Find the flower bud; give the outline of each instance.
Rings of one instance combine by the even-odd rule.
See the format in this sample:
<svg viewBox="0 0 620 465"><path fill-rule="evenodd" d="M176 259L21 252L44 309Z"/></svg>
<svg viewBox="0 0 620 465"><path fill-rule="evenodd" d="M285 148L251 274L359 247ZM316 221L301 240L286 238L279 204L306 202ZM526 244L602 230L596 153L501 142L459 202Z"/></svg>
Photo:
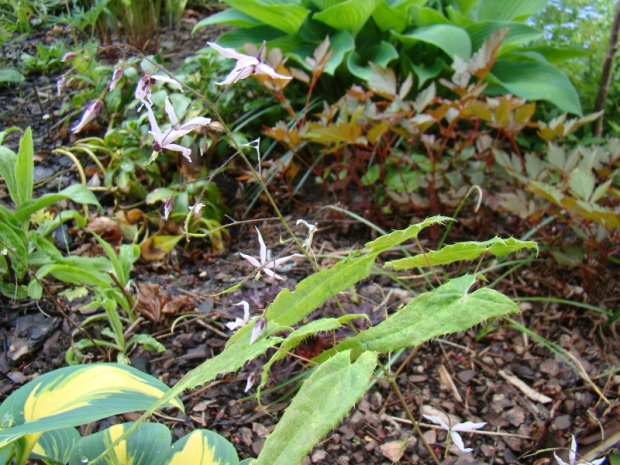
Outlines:
<svg viewBox="0 0 620 465"><path fill-rule="evenodd" d="M77 54L73 52L68 52L64 54L61 60L61 62L69 62L74 60L77 56Z"/></svg>
<svg viewBox="0 0 620 465"><path fill-rule="evenodd" d="M174 206L174 201L173 197L169 197L166 201L164 205L164 218L167 222L168 217L172 210Z"/></svg>
<svg viewBox="0 0 620 465"><path fill-rule="evenodd" d="M267 322L267 321L264 317L260 317L255 320L255 321L250 340L249 345L253 344L264 332L266 328Z"/></svg>
<svg viewBox="0 0 620 465"><path fill-rule="evenodd" d="M103 108L103 102L98 99L89 104L83 114L79 122L76 126L71 129L73 133L77 133L81 131L87 124L94 120L96 116L100 114Z"/></svg>

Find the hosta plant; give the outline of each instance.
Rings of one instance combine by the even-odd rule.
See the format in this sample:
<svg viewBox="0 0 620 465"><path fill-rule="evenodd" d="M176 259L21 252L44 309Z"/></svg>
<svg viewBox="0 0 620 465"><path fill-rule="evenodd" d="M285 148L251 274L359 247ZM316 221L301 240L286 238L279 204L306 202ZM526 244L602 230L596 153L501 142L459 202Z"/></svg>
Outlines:
<svg viewBox="0 0 620 465"><path fill-rule="evenodd" d="M410 72L416 76L415 88L421 90L425 83L446 71L454 60L469 61L472 55L495 30L505 28L509 31L496 63L486 77L489 92L496 94L510 93L529 100L547 100L564 111L581 115L581 107L576 90L566 76L554 66L554 62L583 55L583 51L565 50L549 47L522 46L542 36L542 32L526 23L528 18L543 9L548 0L513 1L509 0L488 0L433 2L426 0L370 0L362 2L317 0L313 1L287 0L270 1L260 0L225 0L230 8L200 21L194 29L211 24L225 24L239 28L224 34L217 40L220 45L237 48L266 39L271 47L278 47L308 69L306 59L312 56L314 50L328 35L333 51L325 70L326 74L339 76L344 84L350 81L351 76L368 82L372 77L372 65L384 67L389 65L406 75Z"/></svg>
<svg viewBox="0 0 620 465"><path fill-rule="evenodd" d="M205 430L197 430L187 435L172 445L170 431L164 425L152 423L142 423L128 439L118 444L104 460L97 460L115 440L132 427L134 423L122 423L82 438L75 427L112 416L146 408L170 389L152 376L127 366L112 364L91 365L61 368L34 379L10 395L0 406L0 463L22 465L30 459L43 460L47 463L73 465L115 463L131 463L135 465L158 465L205 464L238 465L240 462L232 445L218 434ZM183 404L175 397L164 405L183 410Z"/></svg>

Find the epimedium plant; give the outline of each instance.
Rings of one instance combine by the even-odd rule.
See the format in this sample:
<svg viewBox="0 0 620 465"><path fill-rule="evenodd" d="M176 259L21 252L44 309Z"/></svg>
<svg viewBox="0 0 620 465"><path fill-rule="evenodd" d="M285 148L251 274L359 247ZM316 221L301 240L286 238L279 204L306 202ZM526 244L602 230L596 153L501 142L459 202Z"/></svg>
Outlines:
<svg viewBox="0 0 620 465"><path fill-rule="evenodd" d="M333 52L325 68L326 74L339 77L345 84L351 81L351 76L369 83L373 73L371 64L381 67L392 66L405 75L411 72L416 77L415 88L420 91L426 82L442 74L457 57L466 62L471 56L496 29L507 28L509 31L492 69L485 77L488 86L486 91L495 95L509 93L532 100L547 100L562 110L581 115L581 107L576 90L568 78L554 66L556 62L584 55L582 50L532 45L522 46L542 36L542 32L526 23L527 19L543 9L548 0L530 0L515 3L509 0L487 0L434 2L432 7L428 0L375 0L359 3L348 1L312 1L284 0L273 2L258 0L226 0L230 8L200 21L194 29L213 24L225 24L239 28L223 34L217 41L222 45L239 48L246 44L267 40L270 46L277 47L309 70L306 60L328 35Z"/></svg>

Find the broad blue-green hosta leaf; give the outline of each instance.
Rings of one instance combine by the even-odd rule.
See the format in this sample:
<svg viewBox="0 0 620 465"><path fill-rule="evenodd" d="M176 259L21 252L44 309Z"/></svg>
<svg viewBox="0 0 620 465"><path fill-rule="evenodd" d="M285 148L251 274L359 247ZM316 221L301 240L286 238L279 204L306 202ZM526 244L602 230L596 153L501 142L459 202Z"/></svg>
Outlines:
<svg viewBox="0 0 620 465"><path fill-rule="evenodd" d="M323 11L314 14L313 19L324 23L332 27L337 30L346 30L354 36L359 32L369 19L378 4L380 0L366 0L362 1L356 0L345 0L337 2L328 2L324 0L313 0Z"/></svg>
<svg viewBox="0 0 620 465"><path fill-rule="evenodd" d="M575 58L581 58L588 57L592 55L591 51L578 48L560 48L544 45L535 45L537 46L520 47L519 52L534 52L540 54L550 63L558 63Z"/></svg>
<svg viewBox="0 0 620 465"><path fill-rule="evenodd" d="M304 20L310 11L302 5L300 1L246 0L225 0L225 3L264 24L280 30L288 34L296 34L299 30Z"/></svg>
<svg viewBox="0 0 620 465"><path fill-rule="evenodd" d="M280 42L286 38L291 41L291 37L286 35L283 31L266 25L262 25L251 28L235 30L223 34L216 40L219 46L233 48L242 50L245 44L251 43L260 46L264 39L268 43L270 47L276 46L280 46ZM280 47L284 52L290 50L290 48L284 47ZM295 43L293 39L293 44Z"/></svg>
<svg viewBox="0 0 620 465"><path fill-rule="evenodd" d="M347 30L342 30L330 37L330 44L329 49L332 53L324 72L330 75L334 75L336 69L342 62L347 53L351 52L355 47L355 41L352 35ZM294 58L307 69L311 69L311 66L306 63L305 58L312 57L317 45L313 43L306 43L296 48L289 53ZM323 36L320 40L325 40Z"/></svg>
<svg viewBox="0 0 620 465"><path fill-rule="evenodd" d="M501 50L519 45L536 40L542 36L542 32L535 28L527 25L521 22L509 21L482 21L465 27L465 29L470 36L473 50L477 50L481 48L487 38L488 39L495 30L508 27L509 31L506 37L502 43L502 48L499 53L501 55Z"/></svg>
<svg viewBox="0 0 620 465"><path fill-rule="evenodd" d="M415 256L392 261L386 263L385 267L393 266L396 271L418 267L432 266L443 265L463 260L474 260L484 254L490 253L497 257L502 257L510 253L518 251L525 248L538 250L537 244L532 241L522 241L514 238L502 239L497 237L490 240L482 242L462 242L452 245L448 245L437 251L430 250L424 255L420 254Z"/></svg>
<svg viewBox="0 0 620 465"><path fill-rule="evenodd" d="M68 427L44 432L33 449L31 457L37 459L46 460L50 462L60 463L64 464L69 462L71 452L76 443L82 438L79 433L74 427Z"/></svg>
<svg viewBox="0 0 620 465"><path fill-rule="evenodd" d="M458 56L465 61L469 60L472 48L469 36L465 30L456 26L445 24L436 24L418 28L411 32L402 34L392 33L392 35L407 45L413 45L419 42L430 44L437 47L442 50L451 58Z"/></svg>
<svg viewBox="0 0 620 465"><path fill-rule="evenodd" d="M427 26L434 24L447 24L454 25L448 18L434 8L413 6L408 9L409 10L417 27Z"/></svg>
<svg viewBox="0 0 620 465"><path fill-rule="evenodd" d="M0 430L0 448L23 437L23 451L30 451L43 432L63 428L84 424L117 414L145 409L167 392L169 388L157 379L132 367L113 364L98 364L94 365L65 367L40 376L11 394L0 406L0 418L5 429ZM169 398L167 406L175 406L183 411L183 406L177 397Z"/></svg>
<svg viewBox="0 0 620 465"><path fill-rule="evenodd" d="M374 64L380 67L384 68L393 60L398 58L399 54L392 44L383 40L380 43L364 48L354 50L349 56L347 60L347 66L353 75L368 82L372 77L373 71L370 63Z"/></svg>
<svg viewBox="0 0 620 465"><path fill-rule="evenodd" d="M195 25L192 31L192 34L202 27L213 24L223 24L240 28L246 28L253 27L261 23L260 21L233 8L226 8L226 9L201 20Z"/></svg>
<svg viewBox="0 0 620 465"><path fill-rule="evenodd" d="M169 430L165 425L156 423L141 423L130 436L111 450L104 460L93 461L98 457L134 423L130 422L116 425L99 432L92 434L81 439L71 452L69 465L82 465L86 463L94 465L102 465L114 463L138 465L152 465L165 454L169 452L171 441L171 435Z"/></svg>
<svg viewBox="0 0 620 465"><path fill-rule="evenodd" d="M379 324L339 343L335 348L338 352L352 349L354 357L368 351L377 352L386 354L402 348L413 347L440 335L466 330L488 319L519 311L517 305L504 295L496 291L484 288L469 292L476 281L475 275L466 275L454 279L432 291L424 293L414 298L404 307ZM323 360L333 354L333 349L322 354L317 360Z"/></svg>
<svg viewBox="0 0 620 465"><path fill-rule="evenodd" d="M410 25L411 21L410 15L408 9L412 6L421 6L427 3L429 0L407 0L396 2L389 0L381 0L377 5L372 15L373 20L379 29L383 32L393 30L398 33L402 32Z"/></svg>
<svg viewBox="0 0 620 465"><path fill-rule="evenodd" d="M377 354L369 352L364 353L354 363L350 362L350 351L340 352L317 368L304 383L271 434L267 438L255 465L287 465L300 463L325 434L332 430L344 417L365 392L377 363Z"/></svg>
<svg viewBox="0 0 620 465"><path fill-rule="evenodd" d="M545 100L553 104L562 110L582 116L582 110L577 92L567 76L549 63L534 60L527 57L516 55L513 51L510 55L510 60L506 55L496 61L489 75L490 83L496 82L507 91L519 97L531 100Z"/></svg>
<svg viewBox="0 0 620 465"><path fill-rule="evenodd" d="M239 465L239 460L236 451L232 444L222 436L209 430L199 429L188 434L180 439L172 445L168 452L164 452L159 459L150 463L154 465Z"/></svg>
<svg viewBox="0 0 620 465"><path fill-rule="evenodd" d="M544 9L549 0L521 0L517 1L511 0L479 0L477 11L477 21L490 20L511 20L522 21Z"/></svg>

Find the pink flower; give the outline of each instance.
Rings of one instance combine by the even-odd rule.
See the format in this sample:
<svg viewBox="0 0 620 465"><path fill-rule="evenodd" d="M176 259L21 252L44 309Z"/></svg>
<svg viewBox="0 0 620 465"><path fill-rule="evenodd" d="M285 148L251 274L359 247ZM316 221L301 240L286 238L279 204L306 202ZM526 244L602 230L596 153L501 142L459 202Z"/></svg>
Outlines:
<svg viewBox="0 0 620 465"><path fill-rule="evenodd" d="M167 97L165 103L165 110L169 118L172 123L172 127L162 132L158 125L150 103L143 101L146 107L151 128L150 134L154 136L153 147L154 152L161 152L165 149L180 152L191 162L191 149L172 143L176 140L182 137L195 129L209 125L211 121L210 118L200 117L193 117L180 125L171 103Z"/></svg>
<svg viewBox="0 0 620 465"><path fill-rule="evenodd" d="M224 81L215 83L219 85L229 85L246 78L253 74L262 74L267 75L275 79L292 79L292 77L279 74L270 66L263 62L263 58L265 47L264 41L256 57L243 54L232 48L224 48L212 42L206 42L222 55L228 58L232 58L237 60L235 67L229 74Z"/></svg>
<svg viewBox="0 0 620 465"><path fill-rule="evenodd" d="M303 257L301 254L294 254L274 260L272 260L268 257L269 253L267 249L261 234L256 226L256 230L258 234L259 242L259 261L254 257L241 253L239 254L254 266L260 269L264 274L277 279L284 280L284 278L273 271L278 266L294 258Z"/></svg>
<svg viewBox="0 0 620 465"><path fill-rule="evenodd" d="M143 103L146 101L152 105L153 105L151 98L151 89L155 82L159 81L175 85L182 91L182 87L179 82L169 77L161 75L144 75L138 82L135 92L135 98L139 100Z"/></svg>
<svg viewBox="0 0 620 465"><path fill-rule="evenodd" d="M103 108L103 102L98 99L89 104L84 111L80 120L78 124L71 129L72 133L77 133L81 131L87 124L94 120L96 116L100 114Z"/></svg>

